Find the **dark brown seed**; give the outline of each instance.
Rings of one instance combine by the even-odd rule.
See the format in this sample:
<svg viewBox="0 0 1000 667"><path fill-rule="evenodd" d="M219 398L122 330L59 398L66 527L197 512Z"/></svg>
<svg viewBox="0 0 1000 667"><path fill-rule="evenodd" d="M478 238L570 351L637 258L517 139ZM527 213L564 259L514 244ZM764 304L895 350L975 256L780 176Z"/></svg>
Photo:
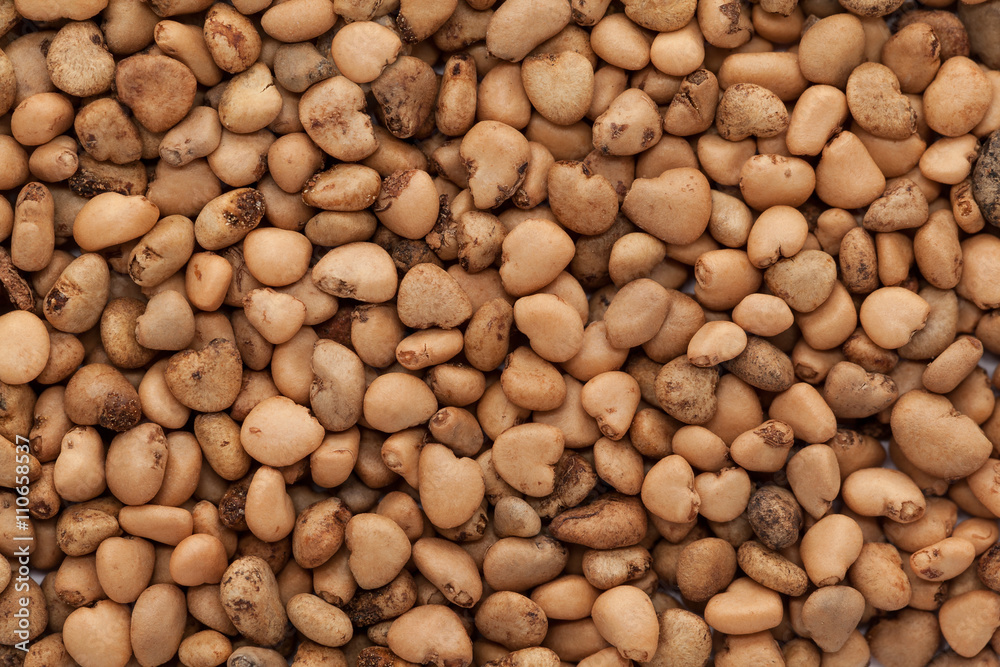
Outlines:
<svg viewBox="0 0 1000 667"><path fill-rule="evenodd" d="M1000 129L992 133L982 144L973 174L973 195L985 220L995 226L1000 226ZM1000 26L1000 4L997 4L997 22Z"/></svg>
<svg viewBox="0 0 1000 667"><path fill-rule="evenodd" d="M759 489L751 496L747 509L747 514L750 524L761 543L772 550L779 550L794 544L798 539L803 519L802 511L794 496L789 490L776 486L768 485Z"/></svg>

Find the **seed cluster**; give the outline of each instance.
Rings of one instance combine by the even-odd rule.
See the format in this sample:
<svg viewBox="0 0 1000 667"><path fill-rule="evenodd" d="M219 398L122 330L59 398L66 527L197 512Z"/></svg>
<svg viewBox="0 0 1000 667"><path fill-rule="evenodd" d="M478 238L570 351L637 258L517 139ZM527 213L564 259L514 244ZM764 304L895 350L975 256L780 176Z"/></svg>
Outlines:
<svg viewBox="0 0 1000 667"><path fill-rule="evenodd" d="M1000 344L1000 0L533 0L0 0L0 562L0 661L21 667L321 667L570 667L738 667L765 665L816 667L1000 666L1000 414L982 357ZM23 550L45 576L40 585L22 576Z"/></svg>

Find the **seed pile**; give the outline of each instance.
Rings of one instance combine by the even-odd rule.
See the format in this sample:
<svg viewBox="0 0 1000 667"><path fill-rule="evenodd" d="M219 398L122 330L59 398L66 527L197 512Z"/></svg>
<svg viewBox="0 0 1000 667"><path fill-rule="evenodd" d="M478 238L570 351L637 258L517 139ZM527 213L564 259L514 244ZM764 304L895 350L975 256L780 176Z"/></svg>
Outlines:
<svg viewBox="0 0 1000 667"><path fill-rule="evenodd" d="M628 667L857 666L1000 665L1000 413L982 355L1000 350L1000 0L759 0L231 0L0 0L0 492L0 590L0 664L28 667L219 666ZM46 576L40 586L24 577L22 549Z"/></svg>

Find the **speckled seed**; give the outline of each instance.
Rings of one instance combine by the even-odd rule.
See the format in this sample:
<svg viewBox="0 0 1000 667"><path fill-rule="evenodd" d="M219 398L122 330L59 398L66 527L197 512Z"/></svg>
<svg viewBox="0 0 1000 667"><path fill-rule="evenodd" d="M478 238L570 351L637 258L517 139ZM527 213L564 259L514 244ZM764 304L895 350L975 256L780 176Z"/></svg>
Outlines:
<svg viewBox="0 0 1000 667"><path fill-rule="evenodd" d="M56 34L46 53L46 68L53 83L61 90L71 95L82 97L92 96L108 90L111 86L115 67L114 58L107 50L102 33L94 23L90 21L68 23Z"/></svg>
<svg viewBox="0 0 1000 667"><path fill-rule="evenodd" d="M371 119L366 112L365 93L359 86L343 76L336 76L311 86L300 99L298 110L299 118L307 134L323 151L339 160L348 161L359 160L369 156L377 149L379 144L374 132Z"/></svg>
<svg viewBox="0 0 1000 667"><path fill-rule="evenodd" d="M760 488L751 496L747 509L747 517L754 532L762 543L769 548L776 550L782 549L794 543L798 540L803 518L801 508L791 492L781 487L769 485Z"/></svg>
<svg viewBox="0 0 1000 667"><path fill-rule="evenodd" d="M238 558L232 562L223 575L220 587L221 603L227 615L239 632L255 643L267 646L275 645L284 634L287 618L279 593L277 581L266 561L258 556L251 555Z"/></svg>
<svg viewBox="0 0 1000 667"><path fill-rule="evenodd" d="M732 442L730 451L733 461L747 470L767 472L775 472L784 466L795 435L791 426L779 420L773 419L765 422L756 428L741 434Z"/></svg>
<svg viewBox="0 0 1000 667"><path fill-rule="evenodd" d="M992 225L1000 227L1000 188L997 184L993 175L1000 171L1000 131L995 131L990 135L984 138L973 173L972 182L972 188L974 200L981 212L983 218Z"/></svg>
<svg viewBox="0 0 1000 667"><path fill-rule="evenodd" d="M718 371L715 367L700 368L690 363L685 355L670 361L661 368L655 379L655 388L656 398L661 407L674 418L689 424L702 424L710 420L716 413L717 401L715 390L720 377Z"/></svg>
<svg viewBox="0 0 1000 667"><path fill-rule="evenodd" d="M836 281L836 262L826 253L820 250L803 250L792 257L778 261L765 272L764 279L773 294L780 297L794 310L801 312L812 312L822 305L830 295Z"/></svg>
<svg viewBox="0 0 1000 667"><path fill-rule="evenodd" d="M631 546L638 543L644 534L647 526L646 511L638 498L614 493L598 497L595 501L569 509L556 515L549 526L553 537L561 541L579 544L596 549L607 549Z"/></svg>
<svg viewBox="0 0 1000 667"><path fill-rule="evenodd" d="M662 135L661 123L655 102L644 92L638 89L632 88L622 93L612 101L607 110L594 121L593 144L596 149L607 155L635 155L655 145Z"/></svg>
<svg viewBox="0 0 1000 667"><path fill-rule="evenodd" d="M189 408L205 412L217 412L228 408L232 405L240 391L242 379L242 364L239 352L235 344L227 338L212 339L201 351L186 350L173 355L164 371L167 386L175 398Z"/></svg>
<svg viewBox="0 0 1000 667"><path fill-rule="evenodd" d="M752 26L749 13L743 6L727 0L715 0L704 3L699 2L697 9L697 21L707 41L713 46L726 49L734 49L746 43L752 36Z"/></svg>
<svg viewBox="0 0 1000 667"><path fill-rule="evenodd" d="M677 93L671 101L664 116L663 126L667 133L677 136L689 136L703 132L713 125L719 97L719 85L715 74L706 69L697 69L684 78ZM727 141L726 147L730 147Z"/></svg>
<svg viewBox="0 0 1000 667"><path fill-rule="evenodd" d="M540 644L548 630L548 621L544 613L538 605L528 597L512 591L499 591L488 596L481 603L476 612L475 621L477 628L487 640L494 641L511 650L517 650Z"/></svg>
<svg viewBox="0 0 1000 667"><path fill-rule="evenodd" d="M788 113L779 97L764 87L750 83L738 83L726 89L720 101L716 115L716 125L720 136L731 141L739 141L750 136L755 136L764 138L775 136L787 128L789 121Z"/></svg>
<svg viewBox="0 0 1000 667"><path fill-rule="evenodd" d="M212 5L205 17L204 30L204 39L212 58L221 69L230 73L242 72L251 66L258 58L262 45L261 37L250 20L236 9L223 3L217 3Z"/></svg>
<svg viewBox="0 0 1000 667"><path fill-rule="evenodd" d="M741 569L757 582L773 590L795 597L804 594L807 589L809 581L804 570L785 558L777 552L768 549L755 540L749 540L741 544L737 553L738 563Z"/></svg>
<svg viewBox="0 0 1000 667"><path fill-rule="evenodd" d="M894 381L887 375L866 372L860 365L845 361L836 363L829 371L824 386L823 397L838 418L860 418L873 415L890 406L898 397L898 390Z"/></svg>
<svg viewBox="0 0 1000 667"><path fill-rule="evenodd" d="M864 228L874 232L887 232L921 226L927 221L929 213L926 197L913 181L907 178L899 178L888 185L882 195L871 204L863 219Z"/></svg>
<svg viewBox="0 0 1000 667"><path fill-rule="evenodd" d="M749 336L745 350L732 360L722 363L725 368L745 383L766 391L781 392L791 387L795 381L795 371L790 358L784 353L766 340L756 336Z"/></svg>
<svg viewBox="0 0 1000 667"><path fill-rule="evenodd" d="M899 80L890 68L878 63L865 63L855 68L848 79L846 90L847 101L852 115L861 127L876 136L888 139L906 139L916 130L916 114L911 107L909 101L900 91Z"/></svg>

